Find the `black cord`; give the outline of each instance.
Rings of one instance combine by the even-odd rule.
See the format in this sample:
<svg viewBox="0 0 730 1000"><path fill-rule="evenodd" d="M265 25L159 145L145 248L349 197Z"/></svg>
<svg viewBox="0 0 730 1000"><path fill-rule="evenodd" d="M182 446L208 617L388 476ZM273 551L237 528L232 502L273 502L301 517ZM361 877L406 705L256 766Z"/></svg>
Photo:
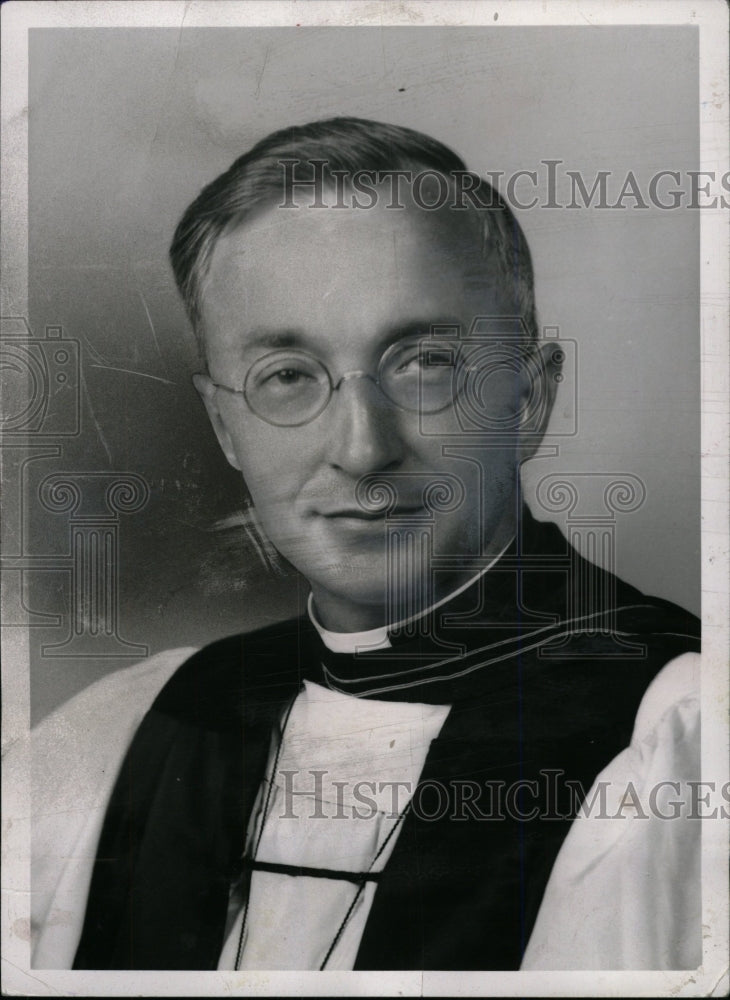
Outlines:
<svg viewBox="0 0 730 1000"><path fill-rule="evenodd" d="M253 853L252 860L256 857L262 836L268 812L283 743L283 738L296 697L290 702L280 731L279 740L267 790L260 827ZM237 949L234 969L238 971L241 960L246 924L250 891L246 895Z"/></svg>
<svg viewBox="0 0 730 1000"><path fill-rule="evenodd" d="M342 921L318 971L323 971L343 933L346 925L365 887L368 878L367 874L361 877L360 883L357 891ZM374 857L368 869L370 871L381 855L410 809L411 801L407 805L392 828Z"/></svg>
<svg viewBox="0 0 730 1000"><path fill-rule="evenodd" d="M362 880L378 882L380 878L380 873L362 872L325 868L320 868L261 861L244 858L241 865L242 871L261 871L298 877L320 878L341 881L347 881L358 885Z"/></svg>

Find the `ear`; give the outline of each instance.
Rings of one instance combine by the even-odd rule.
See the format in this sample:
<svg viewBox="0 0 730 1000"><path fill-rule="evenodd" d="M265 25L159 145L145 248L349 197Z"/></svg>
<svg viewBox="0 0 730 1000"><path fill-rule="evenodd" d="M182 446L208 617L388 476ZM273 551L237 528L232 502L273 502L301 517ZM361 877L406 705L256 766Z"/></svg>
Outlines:
<svg viewBox="0 0 730 1000"><path fill-rule="evenodd" d="M210 421L219 443L228 462L236 469L241 471L229 431L218 404L218 393L216 387L207 374L197 373L193 377L193 383L204 404Z"/></svg>
<svg viewBox="0 0 730 1000"><path fill-rule="evenodd" d="M519 449L523 461L530 459L539 446L546 430L554 404L558 386L563 353L554 341L534 342L525 360L523 375L523 410L520 430L525 433Z"/></svg>

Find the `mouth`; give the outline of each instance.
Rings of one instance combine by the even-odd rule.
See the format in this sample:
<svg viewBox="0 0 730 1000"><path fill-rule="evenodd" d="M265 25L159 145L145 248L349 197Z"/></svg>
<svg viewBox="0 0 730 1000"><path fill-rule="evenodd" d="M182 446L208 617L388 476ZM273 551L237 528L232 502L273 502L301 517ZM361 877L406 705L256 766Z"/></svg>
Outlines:
<svg viewBox="0 0 730 1000"><path fill-rule="evenodd" d="M383 522L387 518L397 518L411 516L421 513L424 508L420 505L398 507L392 510L388 508L383 508L373 511L368 511L361 508L345 508L318 512L320 517L335 522Z"/></svg>

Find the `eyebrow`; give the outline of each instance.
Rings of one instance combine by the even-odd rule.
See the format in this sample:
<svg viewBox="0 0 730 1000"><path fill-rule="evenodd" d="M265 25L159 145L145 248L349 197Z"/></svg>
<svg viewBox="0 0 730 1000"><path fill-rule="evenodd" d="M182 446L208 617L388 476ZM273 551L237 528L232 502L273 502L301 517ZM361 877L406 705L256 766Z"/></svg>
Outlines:
<svg viewBox="0 0 730 1000"><path fill-rule="evenodd" d="M285 328L281 329L256 328L246 337L245 347L257 347L286 348L297 347L307 343L308 339L303 330Z"/></svg>
<svg viewBox="0 0 730 1000"><path fill-rule="evenodd" d="M260 327L252 330L245 338L244 351L253 348L284 349L303 348L315 351L319 347L303 329L291 328L272 328ZM401 321L383 331L377 343L378 349L382 352L395 343L408 337L428 335L433 327L461 328L461 321L452 315L426 318L414 318Z"/></svg>
<svg viewBox="0 0 730 1000"><path fill-rule="evenodd" d="M416 318L399 323L388 331L384 339L387 344L415 335L429 335L434 327L460 330L461 322L456 316L446 315L425 319Z"/></svg>

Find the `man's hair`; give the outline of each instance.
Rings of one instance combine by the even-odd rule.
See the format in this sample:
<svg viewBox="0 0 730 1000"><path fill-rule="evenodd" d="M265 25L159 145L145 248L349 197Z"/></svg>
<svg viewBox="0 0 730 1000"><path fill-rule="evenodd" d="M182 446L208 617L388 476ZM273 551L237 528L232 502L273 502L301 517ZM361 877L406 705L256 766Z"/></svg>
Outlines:
<svg viewBox="0 0 730 1000"><path fill-rule="evenodd" d="M202 190L181 218L170 247L170 259L178 287L204 356L201 304L201 291L218 238L244 224L256 210L280 202L285 193L283 161L298 161L289 177L297 184L313 180L317 162L325 183L333 184L335 176L348 177L365 171L380 174L403 170L415 172L432 171L445 177L451 191L457 189L459 175L463 192L465 175L469 177L467 211L480 213L482 253L497 265L501 285L515 303L531 339L537 336L533 275L529 247L513 212L486 180L468 172L462 160L448 147L426 135L404 127L351 117L340 117L280 130L263 139Z"/></svg>

